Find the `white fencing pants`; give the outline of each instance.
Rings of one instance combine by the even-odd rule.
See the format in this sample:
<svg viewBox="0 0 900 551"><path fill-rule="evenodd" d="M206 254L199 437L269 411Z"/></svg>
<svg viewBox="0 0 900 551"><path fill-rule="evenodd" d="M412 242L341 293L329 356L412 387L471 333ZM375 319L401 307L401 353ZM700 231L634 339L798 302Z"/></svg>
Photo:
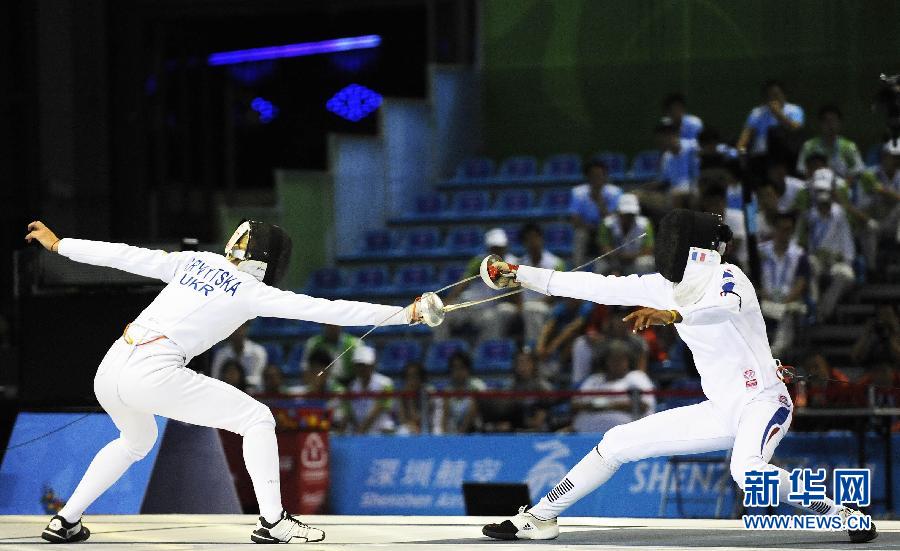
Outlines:
<svg viewBox="0 0 900 551"><path fill-rule="evenodd" d="M608 480L623 463L659 456L689 454L732 449L730 468L731 475L743 490L746 473L751 470L763 471L774 470L779 472L779 501L822 514L833 514L838 510L831 499L811 503L808 508L786 498L790 490L789 472L769 464L774 451L788 430L792 417L792 408L779 401L779 395L789 396L783 385L767 390L745 405L739 413L736 427L729 427L724 420L729 412L721 412L709 401L664 411L615 427L607 432L600 443L585 456L530 512L540 519L556 518L567 508Z"/></svg>
<svg viewBox="0 0 900 551"><path fill-rule="evenodd" d="M121 337L110 348L99 367L94 382L95 395L120 432L120 436L98 452L69 500L59 513L70 522L77 521L88 506L121 477L131 464L143 458L152 449L157 437L156 415L192 424L228 430L243 436L243 455L262 514L270 521L279 519L282 510L279 474L279 464L274 419L269 408L243 392L221 381L205 376L185 367L185 357L179 348L166 338L138 346L127 345Z"/></svg>

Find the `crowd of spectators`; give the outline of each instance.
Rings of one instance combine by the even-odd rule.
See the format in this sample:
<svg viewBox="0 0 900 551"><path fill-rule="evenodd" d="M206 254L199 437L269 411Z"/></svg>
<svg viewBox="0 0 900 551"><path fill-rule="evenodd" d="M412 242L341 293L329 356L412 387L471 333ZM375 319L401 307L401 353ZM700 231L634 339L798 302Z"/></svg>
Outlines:
<svg viewBox="0 0 900 551"><path fill-rule="evenodd" d="M721 214L735 233L724 258L754 275L774 357L791 359L807 377L790 387L798 408L864 405L900 406L900 326L895 305L881 305L852 348L852 362L863 370L851 378L820 353L803 353L805 327L833 321L840 301L861 281L887 281L884 270L900 239L900 143L886 141L879 147L877 164L867 167L856 143L842 134L843 113L831 104L819 107L816 133L807 139L805 108L789 102L784 85L771 80L763 85L761 104L753 107L732 141L722 139L720 131L689 112L686 98L678 92L665 97L654 134L659 157L658 180L620 186L611 182L609 167L598 157L584 164L584 182L572 187L569 216L574 233L572 257L569 263L546 248L540 224L524 223L515 237L499 227L484 235L484 252L470 259L463 277L476 276L484 254L495 254L510 262L564 271L617 248L617 252L586 268L605 274L623 275L653 273L654 223L670 208L683 207ZM518 431L602 431L672 405L648 392L695 375L689 352L671 327L652 328L635 335L621 320L628 310L569 299L558 299L528 290L487 307L459 310L433 331L433 340L514 338L517 346L512 372L501 378L482 378L473 373L473 357L462 350L449 357L447 375L435 379L421 362L412 360L395 380L379 372L377 352L333 325L305 343L299 385L289 386L278 367L267 363L264 347L247 339L246 326L241 328L213 355L211 374L251 393L326 396L334 430L347 433L446 434ZM612 391L620 394L572 396L557 392L544 397L482 398L464 393L490 391ZM445 298L446 303L487 298L493 292L477 281L453 288ZM342 399L344 393L395 391L405 391L395 396ZM353 347L323 378L316 375L343 351ZM799 423L804 429L837 428L825 421ZM514 237L523 245L520 257L509 250ZM443 397L437 390L457 392Z"/></svg>

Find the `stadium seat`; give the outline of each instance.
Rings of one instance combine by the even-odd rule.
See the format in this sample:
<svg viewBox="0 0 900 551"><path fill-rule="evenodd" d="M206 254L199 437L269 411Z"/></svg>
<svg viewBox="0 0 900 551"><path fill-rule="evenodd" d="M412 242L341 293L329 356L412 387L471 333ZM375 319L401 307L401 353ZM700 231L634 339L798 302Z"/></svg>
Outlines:
<svg viewBox="0 0 900 551"><path fill-rule="evenodd" d="M284 358L284 349L282 345L278 343L270 343L272 342L263 344L267 354L267 363L281 366Z"/></svg>
<svg viewBox="0 0 900 551"><path fill-rule="evenodd" d="M438 283L442 287L460 281L464 277L466 269L464 266L458 265L452 265L444 268L440 273Z"/></svg>
<svg viewBox="0 0 900 551"><path fill-rule="evenodd" d="M446 243L446 248L449 253L458 254L475 255L483 249L484 233L480 228L474 227L463 227L451 230L448 235Z"/></svg>
<svg viewBox="0 0 900 551"><path fill-rule="evenodd" d="M342 273L337 268L323 268L312 272L307 289L309 293L313 295L320 295L333 294L342 290L346 285L346 281Z"/></svg>
<svg viewBox="0 0 900 551"><path fill-rule="evenodd" d="M417 195L414 201L414 211L408 215L414 218L437 218L443 215L446 210L446 201L443 195L436 193Z"/></svg>
<svg viewBox="0 0 900 551"><path fill-rule="evenodd" d="M413 294L420 294L434 289L436 282L436 277L433 267L417 265L418 266L407 266L398 270L394 279L394 285L396 290L401 293L406 292Z"/></svg>
<svg viewBox="0 0 900 551"><path fill-rule="evenodd" d="M488 178L494 176L495 166L494 161L488 158L473 158L465 161L458 167L456 175L456 180L469 180L483 178Z"/></svg>
<svg viewBox="0 0 900 551"><path fill-rule="evenodd" d="M543 166L543 175L547 177L578 177L582 172L582 161L580 155L568 153L569 154L560 154L554 155L546 159Z"/></svg>
<svg viewBox="0 0 900 551"><path fill-rule="evenodd" d="M544 239L546 247L555 253L566 256L571 254L573 244L574 234L573 228L570 224L560 223L548 225L544 227Z"/></svg>
<svg viewBox="0 0 900 551"><path fill-rule="evenodd" d="M407 233L404 240L405 242L404 250L408 253L425 253L434 254L436 250L441 248L441 243L440 234L436 228L425 228L412 230Z"/></svg>
<svg viewBox="0 0 900 551"><path fill-rule="evenodd" d="M518 215L525 214L533 208L534 200L534 193L524 190L507 190L499 194L495 203L495 211L503 215Z"/></svg>
<svg viewBox="0 0 900 551"><path fill-rule="evenodd" d="M653 179L657 177L659 173L660 157L660 152L656 150L644 150L635 155L632 162L632 169L630 175L633 179L646 180Z"/></svg>
<svg viewBox="0 0 900 551"><path fill-rule="evenodd" d="M297 321L278 318L261 317L254 320L247 335L252 339L259 340L289 336L294 335L297 331Z"/></svg>
<svg viewBox="0 0 900 551"><path fill-rule="evenodd" d="M453 212L456 217L476 217L489 209L489 197L487 192L481 191L464 191L455 194L453 201Z"/></svg>
<svg viewBox="0 0 900 551"><path fill-rule="evenodd" d="M501 164L498 174L499 177L510 179L527 178L531 178L537 175L537 161L534 157L528 156L517 156L508 158Z"/></svg>
<svg viewBox="0 0 900 551"><path fill-rule="evenodd" d="M353 272L351 285L354 291L362 292L376 290L383 290L389 286L389 277L387 269L382 267L374 268L360 268Z"/></svg>
<svg viewBox="0 0 900 551"><path fill-rule="evenodd" d="M625 175L627 171L627 158L624 153L604 151L595 155L592 159L599 160L605 163L608 169L608 175L611 177L621 177Z"/></svg>
<svg viewBox="0 0 900 551"><path fill-rule="evenodd" d="M552 189L544 192L540 200L536 213L542 215L559 215L568 213L571 200L571 189Z"/></svg>
<svg viewBox="0 0 900 551"><path fill-rule="evenodd" d="M387 256L395 253L396 244L396 240L393 234L387 230L370 230L365 232L364 237L364 249L360 252L367 256Z"/></svg>
<svg viewBox="0 0 900 551"><path fill-rule="evenodd" d="M669 388L669 390L695 393L694 392L698 393L698 397L684 397L678 396L670 397L664 401L658 404L657 410L661 411L665 409L671 409L684 406L697 404L703 401L702 390L699 379L679 379L674 381Z"/></svg>
<svg viewBox="0 0 900 551"><path fill-rule="evenodd" d="M458 351L468 352L468 346L465 341L458 339L450 339L432 343L428 350L425 361L425 366L426 372L436 374L446 374L449 370L449 358Z"/></svg>
<svg viewBox="0 0 900 551"><path fill-rule="evenodd" d="M411 362L420 360L422 355L422 347L418 341L392 341L385 345L379 356L379 371L384 374L394 376L403 374L405 366Z"/></svg>
<svg viewBox="0 0 900 551"><path fill-rule="evenodd" d="M516 349L515 342L511 339L498 339L496 340L487 340L480 343L476 352L473 371L477 373L496 372L512 372Z"/></svg>
<svg viewBox="0 0 900 551"><path fill-rule="evenodd" d="M302 373L301 364L302 359L303 361L304 343L298 343L293 346L282 364L282 371L287 376L298 376Z"/></svg>

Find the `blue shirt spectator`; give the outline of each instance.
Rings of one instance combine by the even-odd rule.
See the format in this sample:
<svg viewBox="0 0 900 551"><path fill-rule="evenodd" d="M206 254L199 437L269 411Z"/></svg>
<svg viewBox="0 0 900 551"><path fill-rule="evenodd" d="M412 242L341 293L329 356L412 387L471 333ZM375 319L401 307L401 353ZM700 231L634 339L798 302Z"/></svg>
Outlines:
<svg viewBox="0 0 900 551"><path fill-rule="evenodd" d="M588 182L575 186L572 190L572 197L569 212L576 226L586 226L590 228L596 228L605 215L615 211L619 198L623 192L621 188L607 182L608 170L606 164L599 160L592 160L585 165L584 172Z"/></svg>
<svg viewBox="0 0 900 551"><path fill-rule="evenodd" d="M702 120L697 116L686 112L686 97L682 94L677 92L667 95L663 102L663 108L665 115L670 118L678 129L680 138L688 141L693 145L697 145L697 141L700 133L704 127Z"/></svg>
<svg viewBox="0 0 900 551"><path fill-rule="evenodd" d="M750 146L750 153L754 155L762 155L768 153L769 146L768 141L769 130L774 127L783 126L789 130L796 130L803 126L805 118L804 111L800 106L787 102L781 83L774 81L769 81L764 86L765 103L754 108L750 113L746 121L737 145L738 151L745 150Z"/></svg>

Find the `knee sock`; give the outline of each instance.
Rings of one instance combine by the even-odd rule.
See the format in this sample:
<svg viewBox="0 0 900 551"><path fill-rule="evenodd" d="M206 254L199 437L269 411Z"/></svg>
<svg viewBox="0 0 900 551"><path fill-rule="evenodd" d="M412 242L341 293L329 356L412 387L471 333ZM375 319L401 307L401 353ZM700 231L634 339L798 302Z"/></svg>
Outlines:
<svg viewBox="0 0 900 551"><path fill-rule="evenodd" d="M605 458L594 448L577 464L569 471L563 479L545 496L529 512L539 519L548 520L558 517L563 511L608 480L618 469L621 464L616 461Z"/></svg>
<svg viewBox="0 0 900 551"><path fill-rule="evenodd" d="M279 521L283 509L281 500L280 485L279 458L276 437L273 425L266 423L259 423L247 430L243 436L242 448L245 465L251 478L254 490L259 506L261 514L269 523Z"/></svg>
<svg viewBox="0 0 900 551"><path fill-rule="evenodd" d="M774 467L779 473L779 501L788 504L797 508L823 515L830 515L837 514L840 507L830 498L826 496L824 500L818 500L810 502L809 506L805 506L797 501L787 499L791 489L789 473L785 470L780 468Z"/></svg>
<svg viewBox="0 0 900 551"><path fill-rule="evenodd" d="M85 509L123 475L130 465L142 457L130 450L122 437L109 443L96 454L71 497L60 511L59 514L69 522L77 522L81 517Z"/></svg>

